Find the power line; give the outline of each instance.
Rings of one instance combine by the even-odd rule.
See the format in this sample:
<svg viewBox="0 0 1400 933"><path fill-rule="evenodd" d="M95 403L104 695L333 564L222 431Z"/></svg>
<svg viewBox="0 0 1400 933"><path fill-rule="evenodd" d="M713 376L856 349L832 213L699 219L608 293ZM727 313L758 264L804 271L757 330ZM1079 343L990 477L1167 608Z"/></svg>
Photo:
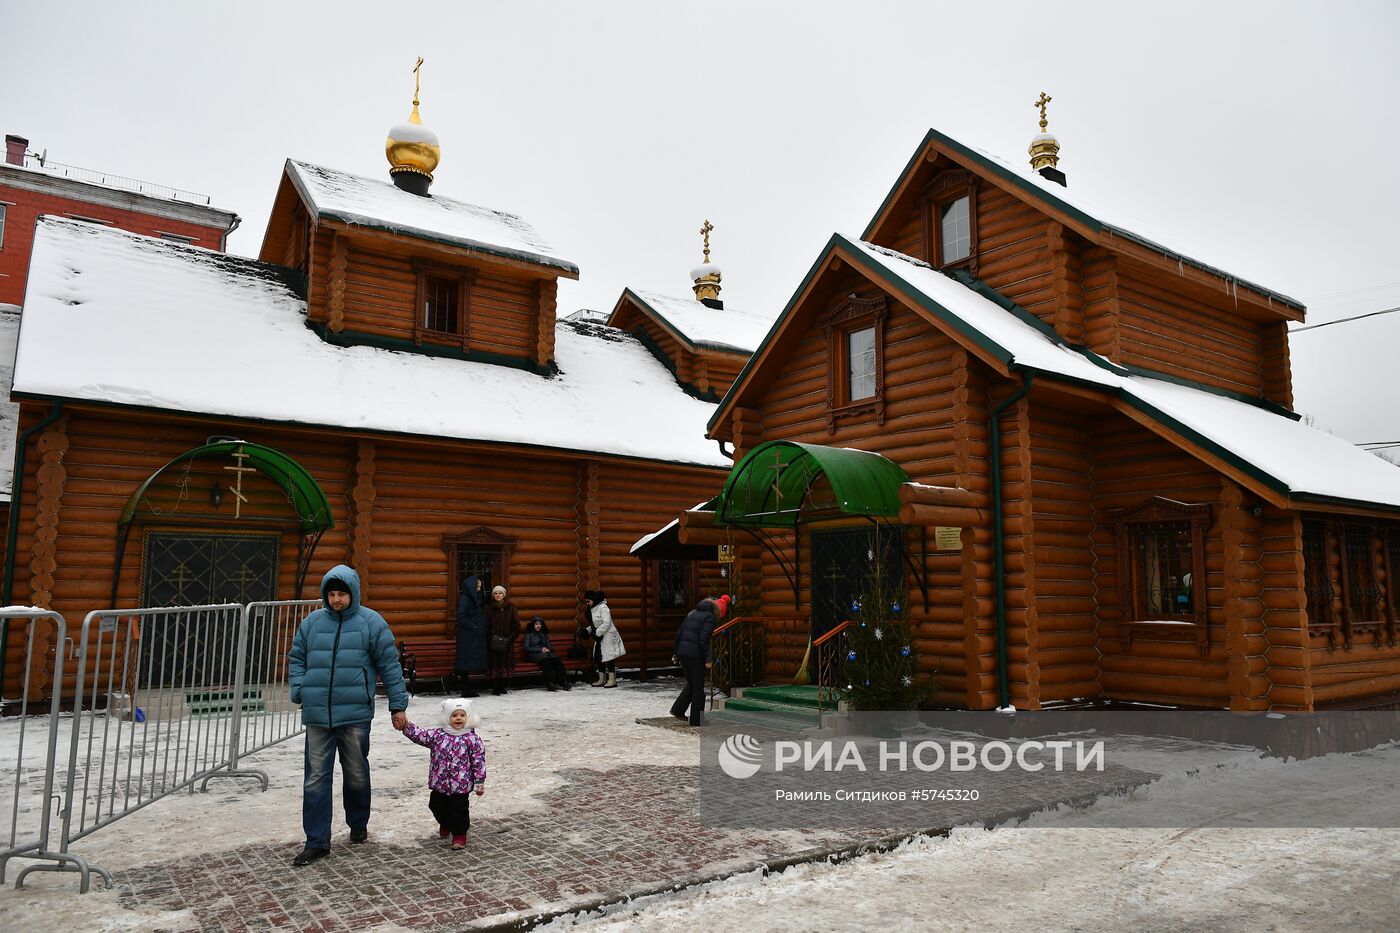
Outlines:
<svg viewBox="0 0 1400 933"><path fill-rule="evenodd" d="M1304 326L1290 329L1288 333L1292 334L1337 324L1355 321L1400 311L1400 306L1391 308L1317 324Z"/></svg>

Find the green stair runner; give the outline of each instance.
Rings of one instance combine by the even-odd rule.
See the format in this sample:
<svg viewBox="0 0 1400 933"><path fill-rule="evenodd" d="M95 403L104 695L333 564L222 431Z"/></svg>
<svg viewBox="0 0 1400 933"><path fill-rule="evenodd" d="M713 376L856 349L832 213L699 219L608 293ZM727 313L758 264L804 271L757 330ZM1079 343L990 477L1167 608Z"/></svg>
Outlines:
<svg viewBox="0 0 1400 933"><path fill-rule="evenodd" d="M709 714L710 718L725 722L765 726L783 731L800 731L808 727L821 725L821 713L818 709L817 687L813 686L745 687L742 696L728 699L724 702L724 709Z"/></svg>

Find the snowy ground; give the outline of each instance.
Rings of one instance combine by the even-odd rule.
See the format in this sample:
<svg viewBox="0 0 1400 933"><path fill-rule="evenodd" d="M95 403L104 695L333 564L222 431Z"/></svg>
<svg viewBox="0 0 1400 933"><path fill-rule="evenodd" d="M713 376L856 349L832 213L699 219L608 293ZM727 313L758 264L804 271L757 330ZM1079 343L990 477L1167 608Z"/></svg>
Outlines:
<svg viewBox="0 0 1400 933"><path fill-rule="evenodd" d="M1378 811L1400 807L1400 781L1358 789L1350 756L1332 756L1305 762L1240 762L1192 775L1172 774L1127 797L1103 799L1088 809L1041 814L1022 826L986 831L977 827L958 828L945 838L922 838L892 851L839 864L807 863L770 876L754 873L613 908L604 915L562 917L542 929L683 931L751 927L758 916L763 930L971 930L1182 931L1253 930L1312 931L1396 929L1400 897L1393 880L1400 874L1400 829L1217 829L1191 825L1251 808L1259 797L1296 797L1297 805L1346 819L1355 812L1356 795L1364 794ZM1111 829L1127 809L1152 809L1184 829ZM1369 753L1400 773L1400 747Z"/></svg>
<svg viewBox="0 0 1400 933"><path fill-rule="evenodd" d="M808 930L892 929L1275 930L1392 929L1400 898L1391 879L1400 874L1400 830L1260 830L1199 828L1215 814L1247 807L1260 795L1296 791L1299 807L1354 813L1358 792L1379 810L1400 808L1400 781L1357 790L1350 764L1342 756L1294 764L1224 755L1225 765L1185 776L1201 762L1190 756L1162 753L1156 763L1169 776L1127 797L1106 799L1085 810L1043 814L1023 828L957 829L949 837L916 841L891 852L837 864L804 864L765 878L753 873L612 908L607 916L560 918L549 929L613 930L739 929ZM480 700L490 776L480 812L498 816L543 808L540 795L563 786L562 768L696 764L695 736L635 723L635 718L663 716L675 684L555 693L532 689ZM297 738L254 755L246 764L268 771L273 786L266 794L243 782L216 781L208 794L176 794L74 843L74 852L115 872L178 857L206 861L249 843L293 844L300 839L301 740ZM37 875L22 890L0 889L0 930L155 930L190 927L192 914L123 907L114 891L79 896L73 875ZM412 845L426 825L426 753L393 732L382 712L371 741L375 810L369 829L375 841ZM1115 829L1124 808L1156 808L1185 829ZM418 697L409 710L415 722L433 722L440 697ZM1400 768L1400 749L1371 752L1388 768ZM0 750L16 723L0 720ZM378 933L403 929L381 924Z"/></svg>
<svg viewBox="0 0 1400 933"><path fill-rule="evenodd" d="M565 694L530 688L476 701L484 719L479 729L487 749L488 791L472 811L500 815L543 806L536 797L563 784L557 770L567 766L610 767L628 764L696 765L696 737L635 723L636 718L664 715L677 685L644 688L625 683L615 690L578 687ZM215 780L206 794L175 793L75 843L72 852L111 871L176 857L203 858L257 842L287 843L301 840L302 739L298 736L245 759L242 766L266 771L272 784L265 794L251 781ZM188 923L189 917L169 914L147 915L121 907L114 892L103 891L95 879L91 894L78 897L76 875L31 874L22 889L0 888L0 930L154 930ZM382 704L371 735L370 760L374 793L370 833L385 843L416 841L433 821L426 807L427 752L392 730ZM418 696L408 707L412 721L436 725L442 696ZM17 719L0 720L0 751L13 748ZM334 844L344 844L344 828L337 815ZM16 860L9 868L10 882L25 862Z"/></svg>

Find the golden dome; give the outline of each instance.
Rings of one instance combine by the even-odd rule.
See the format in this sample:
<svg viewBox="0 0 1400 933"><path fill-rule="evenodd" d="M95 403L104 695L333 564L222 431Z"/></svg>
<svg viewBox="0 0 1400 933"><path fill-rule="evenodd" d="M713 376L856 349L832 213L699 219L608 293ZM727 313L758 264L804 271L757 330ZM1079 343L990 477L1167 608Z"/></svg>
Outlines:
<svg viewBox="0 0 1400 933"><path fill-rule="evenodd" d="M435 133L423 125L419 113L419 71L423 63L421 56L415 67L415 90L412 113L406 122L397 124L390 129L385 146L386 157L391 165L390 173L393 177L403 173L426 176L427 181L431 182L433 172L440 162L441 152L438 138Z"/></svg>
<svg viewBox="0 0 1400 933"><path fill-rule="evenodd" d="M390 129L385 146L386 156L391 166L391 173L402 171L413 172L431 177L440 160L441 152L438 137L429 129L423 126L419 114L418 103L415 99L412 113L408 121L394 126Z"/></svg>

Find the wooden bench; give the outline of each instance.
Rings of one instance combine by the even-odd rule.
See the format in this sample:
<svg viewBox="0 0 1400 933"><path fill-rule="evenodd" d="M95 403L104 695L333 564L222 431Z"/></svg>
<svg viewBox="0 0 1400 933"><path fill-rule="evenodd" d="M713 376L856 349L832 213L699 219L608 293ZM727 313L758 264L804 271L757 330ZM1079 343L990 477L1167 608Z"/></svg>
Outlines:
<svg viewBox="0 0 1400 933"><path fill-rule="evenodd" d="M455 640L411 641L400 641L398 648L404 675L410 694L416 695L418 680L438 680L444 693L454 669L456 651ZM572 633L561 636L551 635L551 641L567 673L592 670L591 654L580 658L569 658L568 653L573 643L573 637ZM526 653L523 646L523 634L515 642L515 669L511 679L526 679L541 676L540 668ZM584 642L591 649L591 639Z"/></svg>

